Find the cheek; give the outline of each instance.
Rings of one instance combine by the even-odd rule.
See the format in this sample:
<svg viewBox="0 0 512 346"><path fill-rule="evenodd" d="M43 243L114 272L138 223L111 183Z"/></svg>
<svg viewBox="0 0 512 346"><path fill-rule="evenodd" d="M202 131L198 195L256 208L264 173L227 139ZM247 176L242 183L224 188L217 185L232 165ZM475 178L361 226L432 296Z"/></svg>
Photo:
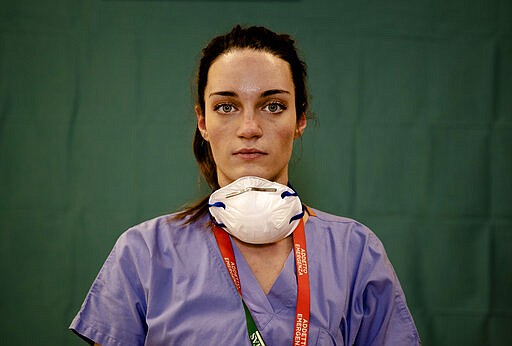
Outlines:
<svg viewBox="0 0 512 346"><path fill-rule="evenodd" d="M229 131L225 126L219 126L212 121L206 128L208 133L208 141L213 155L216 162L220 160L225 154L225 153L229 151L229 144L230 140Z"/></svg>
<svg viewBox="0 0 512 346"><path fill-rule="evenodd" d="M214 152L218 151L219 149L223 147L223 138L225 141L225 136L224 136L215 129L214 130L208 131L208 135L209 141L211 147Z"/></svg>
<svg viewBox="0 0 512 346"><path fill-rule="evenodd" d="M216 145L217 142L222 139L223 135L221 134L223 133L222 128L218 122L211 116L207 116L205 121L205 125L206 131L208 135L208 141L209 141L211 145Z"/></svg>
<svg viewBox="0 0 512 346"><path fill-rule="evenodd" d="M289 126L278 129L276 132L276 134L281 142L284 143L293 143L293 142L295 138L295 127Z"/></svg>

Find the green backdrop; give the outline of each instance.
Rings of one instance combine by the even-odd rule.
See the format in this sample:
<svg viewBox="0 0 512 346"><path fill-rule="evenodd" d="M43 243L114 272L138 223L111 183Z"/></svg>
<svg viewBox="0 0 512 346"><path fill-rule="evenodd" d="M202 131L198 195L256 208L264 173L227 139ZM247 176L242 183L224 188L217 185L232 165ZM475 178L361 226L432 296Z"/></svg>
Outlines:
<svg viewBox="0 0 512 346"><path fill-rule="evenodd" d="M234 23L262 24L295 36L309 66L312 104L319 123L310 122L302 142L297 144L292 167L292 180L306 204L330 212L355 218L370 226L384 243L402 283L425 345L512 345L512 87L512 0L406 0L200 1L0 0L0 334L4 345L81 345L67 328L117 237L129 226L173 210L207 192L200 184L190 146L195 121L190 90L199 49L214 35L227 31Z"/></svg>

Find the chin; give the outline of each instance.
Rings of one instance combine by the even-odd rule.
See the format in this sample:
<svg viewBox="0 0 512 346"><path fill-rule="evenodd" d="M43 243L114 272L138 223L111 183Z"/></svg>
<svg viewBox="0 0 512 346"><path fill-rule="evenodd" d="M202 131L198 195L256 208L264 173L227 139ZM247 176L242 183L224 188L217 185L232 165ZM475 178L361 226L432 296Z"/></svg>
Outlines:
<svg viewBox="0 0 512 346"><path fill-rule="evenodd" d="M288 182L287 177L287 173L282 171L276 172L274 170L270 171L263 168L251 167L244 167L239 169L233 168L228 174L224 175L229 184L230 183L242 177L249 176L254 176L262 178L271 181L277 182L286 185Z"/></svg>
<svg viewBox="0 0 512 346"><path fill-rule="evenodd" d="M265 179L270 180L272 180L272 176L263 172L256 170L246 170L242 171L237 174L233 175L233 181L242 177L249 176L254 176Z"/></svg>

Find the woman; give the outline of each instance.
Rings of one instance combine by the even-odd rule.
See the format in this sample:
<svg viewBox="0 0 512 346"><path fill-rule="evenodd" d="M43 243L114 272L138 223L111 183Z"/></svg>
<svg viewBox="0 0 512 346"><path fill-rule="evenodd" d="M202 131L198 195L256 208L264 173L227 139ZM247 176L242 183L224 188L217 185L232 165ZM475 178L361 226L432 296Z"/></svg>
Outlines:
<svg viewBox="0 0 512 346"><path fill-rule="evenodd" d="M308 101L305 64L299 59L292 39L260 27L243 28L236 26L230 33L214 38L204 50L198 71L196 109L197 127L194 139L194 152L203 175L214 192L198 203L177 214L157 218L131 228L120 237L100 272L70 328L89 342L104 345L371 345L418 345L419 338L398 280L380 242L372 232L357 222L304 207L295 191L288 184L288 167L294 140L303 134L307 123Z"/></svg>

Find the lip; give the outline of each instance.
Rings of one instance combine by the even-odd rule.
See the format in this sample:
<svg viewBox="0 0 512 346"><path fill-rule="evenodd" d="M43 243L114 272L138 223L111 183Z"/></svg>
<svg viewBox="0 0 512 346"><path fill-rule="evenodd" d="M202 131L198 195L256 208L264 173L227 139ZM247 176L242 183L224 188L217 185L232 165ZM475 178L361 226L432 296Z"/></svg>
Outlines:
<svg viewBox="0 0 512 346"><path fill-rule="evenodd" d="M237 150L232 154L238 157L244 159L252 159L259 158L259 157L267 155L267 153L259 149L255 148L242 148Z"/></svg>

